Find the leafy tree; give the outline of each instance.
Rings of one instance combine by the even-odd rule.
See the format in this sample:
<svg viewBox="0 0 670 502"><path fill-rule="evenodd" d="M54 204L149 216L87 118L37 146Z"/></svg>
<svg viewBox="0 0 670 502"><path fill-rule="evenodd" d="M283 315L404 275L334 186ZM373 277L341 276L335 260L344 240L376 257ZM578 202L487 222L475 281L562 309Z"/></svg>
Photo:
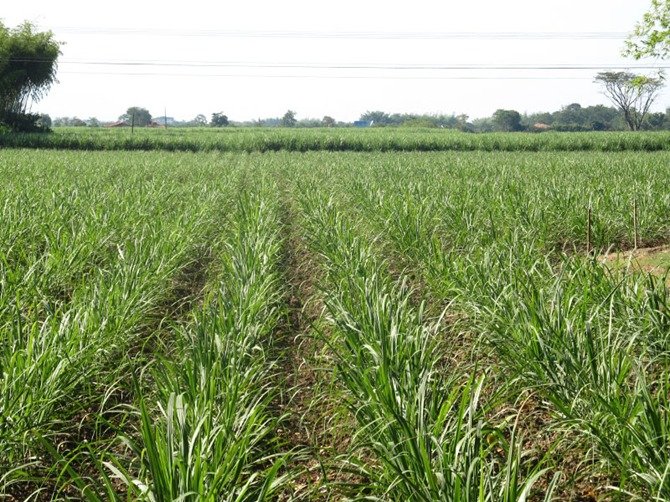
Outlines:
<svg viewBox="0 0 670 502"><path fill-rule="evenodd" d="M512 110L499 109L493 114L492 121L495 128L500 131L510 132L522 130L521 119L519 112Z"/></svg>
<svg viewBox="0 0 670 502"><path fill-rule="evenodd" d="M297 123L296 114L293 110L288 110L284 115L281 120L281 125L285 127L295 127Z"/></svg>
<svg viewBox="0 0 670 502"><path fill-rule="evenodd" d="M563 107L552 115L552 121L546 123L551 123L554 129L560 131L582 131L591 130L591 121L589 111L587 108L583 108L579 103L573 103Z"/></svg>
<svg viewBox="0 0 670 502"><path fill-rule="evenodd" d="M670 0L652 0L650 10L644 14L643 18L636 26L626 43L624 54L639 59L643 57L657 57L666 58L670 53Z"/></svg>
<svg viewBox="0 0 670 502"><path fill-rule="evenodd" d="M666 116L665 113L658 112L656 113L649 113L647 116L643 125L644 129L656 130L660 130L664 128Z"/></svg>
<svg viewBox="0 0 670 502"><path fill-rule="evenodd" d="M380 111L368 111L361 115L359 120L362 121L373 122L374 125L388 125L391 123L391 119L390 115L384 112Z"/></svg>
<svg viewBox="0 0 670 502"><path fill-rule="evenodd" d="M199 114L195 117L189 122L189 126L190 125L198 127L206 126L208 123L206 116L202 114Z"/></svg>
<svg viewBox="0 0 670 502"><path fill-rule="evenodd" d="M328 116L324 116L322 120L321 121L321 125L324 127L334 127L336 123L335 119L332 117Z"/></svg>
<svg viewBox="0 0 670 502"><path fill-rule="evenodd" d="M583 124L585 121L585 111L579 103L572 103L562 108L560 112L561 117L564 122L568 123Z"/></svg>
<svg viewBox="0 0 670 502"><path fill-rule="evenodd" d="M403 126L407 127L418 128L433 128L437 127L434 120L429 117L421 116L413 116L415 117L408 118L400 122Z"/></svg>
<svg viewBox="0 0 670 502"><path fill-rule="evenodd" d="M222 112L217 112L219 113L213 113L212 116L210 124L213 127L225 127L229 125L229 121L227 116Z"/></svg>
<svg viewBox="0 0 670 502"><path fill-rule="evenodd" d="M38 121L37 119L37 124L38 126L46 129L50 129L52 126L52 121L51 117L47 114L40 114Z"/></svg>
<svg viewBox="0 0 670 502"><path fill-rule="evenodd" d="M455 117L456 121L455 127L459 130L469 132L471 132L471 126L468 122L469 115L465 114L461 114Z"/></svg>
<svg viewBox="0 0 670 502"><path fill-rule="evenodd" d="M87 124L90 127L100 127L101 125L99 121L96 117L92 117L88 119Z"/></svg>
<svg viewBox="0 0 670 502"><path fill-rule="evenodd" d="M139 107L129 107L126 113L120 116L119 119L128 122L128 124L134 123L135 126L146 126L150 124L152 119L152 115L150 113L147 109Z"/></svg>
<svg viewBox="0 0 670 502"><path fill-rule="evenodd" d="M643 75L638 75L628 72L602 72L597 74L595 81L604 87L604 91L607 96L623 114L625 122L630 130L635 131L639 130L650 107L663 85L664 78L662 74L657 77L651 77Z"/></svg>
<svg viewBox="0 0 670 502"><path fill-rule="evenodd" d="M418 118L419 116L415 114L408 114L392 113L384 125L396 126L401 125L408 121ZM374 123L378 125L380 124Z"/></svg>
<svg viewBox="0 0 670 502"><path fill-rule="evenodd" d="M28 124L35 128L40 116L36 114L30 116L26 111L30 103L39 101L48 91L56 81L57 60L61 53L60 48L60 43L54 40L52 32L37 32L31 24L27 22L14 29L9 29L0 22L0 122L13 123L23 128Z"/></svg>
<svg viewBox="0 0 670 502"><path fill-rule="evenodd" d="M296 127L303 128L314 128L321 127L322 125L322 121L318 119L312 118L304 118L306 119L302 119L297 122Z"/></svg>
<svg viewBox="0 0 670 502"><path fill-rule="evenodd" d="M359 121L371 123L375 126L396 126L454 128L466 130L472 127L472 124L468 123L468 116L464 114L460 115L446 115L412 114L396 113L390 114L380 111L367 111L359 117Z"/></svg>
<svg viewBox="0 0 670 502"><path fill-rule="evenodd" d="M603 122L598 120L594 120L589 123L588 129L595 131L604 131L608 129L608 128L607 124Z"/></svg>
<svg viewBox="0 0 670 502"><path fill-rule="evenodd" d="M614 108L603 105L597 105L584 108L585 114L588 122L587 123L593 130L605 130L620 129L625 127L621 119L619 112Z"/></svg>

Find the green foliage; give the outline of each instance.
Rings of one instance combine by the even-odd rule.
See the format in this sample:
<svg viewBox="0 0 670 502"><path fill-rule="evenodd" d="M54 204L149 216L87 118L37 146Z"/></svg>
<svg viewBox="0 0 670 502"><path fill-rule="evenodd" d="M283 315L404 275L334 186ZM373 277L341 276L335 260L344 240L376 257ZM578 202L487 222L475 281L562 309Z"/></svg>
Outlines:
<svg viewBox="0 0 670 502"><path fill-rule="evenodd" d="M150 112L145 108L133 106L135 107L129 107L125 114L119 116L119 120L122 120L126 122L130 125L134 124L136 126L142 127L150 124L152 120L152 116Z"/></svg>
<svg viewBox="0 0 670 502"><path fill-rule="evenodd" d="M46 129L50 129L52 125L52 121L51 117L47 114L40 114L39 120L38 118L35 124L41 127Z"/></svg>
<svg viewBox="0 0 670 502"><path fill-rule="evenodd" d="M229 125L228 117L222 112L212 113L212 119L211 117L210 125L213 127L225 127Z"/></svg>
<svg viewBox="0 0 670 502"><path fill-rule="evenodd" d="M619 109L623 114L624 119L630 130L636 131L641 129L646 116L658 93L664 84L664 77L662 73L655 77L644 75L638 75L627 72L620 71L618 72L602 72L597 74L595 82L603 86L605 94Z"/></svg>
<svg viewBox="0 0 670 502"><path fill-rule="evenodd" d="M272 498L286 477L278 472L284 462L272 443L278 417L268 410L275 393L270 383L274 368L271 351L272 334L283 313L278 304L282 296L277 267L281 248L273 185L255 183L251 191L238 191L242 171L239 157L222 172L218 156L146 154L70 154L41 157L41 162L32 162L30 156L4 152L0 173L7 182L0 189L3 199L1 237L14 243L0 253L0 407L0 494L23 498L48 490L55 499L73 497L94 500L120 500L124 491L134 500L256 500ZM208 293L201 293L193 275L201 265ZM218 273L205 269L208 255ZM26 161L21 175L12 167Z"/></svg>
<svg viewBox="0 0 670 502"><path fill-rule="evenodd" d="M496 129L496 130L504 132L513 132L522 130L521 117L517 111L513 110L507 110L499 109L492 115L492 121Z"/></svg>
<svg viewBox="0 0 670 502"><path fill-rule="evenodd" d="M402 124L403 127L426 128L436 127L433 121L427 118L410 118L412 119L405 120Z"/></svg>
<svg viewBox="0 0 670 502"><path fill-rule="evenodd" d="M87 122L75 116L76 117L58 117L53 120L53 127L83 127L88 125ZM97 119L93 118L89 120L93 127L97 127L94 124L96 123Z"/></svg>
<svg viewBox="0 0 670 502"><path fill-rule="evenodd" d="M226 236L227 253L222 256L220 284L201 308L195 311L193 323L177 330L178 358L160 361L153 374L158 386L158 409L153 413L142 400L139 411L142 419L141 441L125 435L124 440L140 463L139 474L133 477L122 470L124 457L117 458L113 470L119 473L134 497L152 500L261 500L272 495L283 480L276 474L286 459L282 456L274 458L267 449L278 420L268 412L274 393L268 386L273 365L269 352L273 332L282 312L277 308L281 295L277 265L281 246L274 207L258 194L243 193L239 196L230 224L230 231Z"/></svg>
<svg viewBox="0 0 670 502"><path fill-rule="evenodd" d="M612 267L599 253L633 247L632 206L638 208L639 245L651 247L670 240L669 152L371 152L245 153L79 152L5 149L0 152L0 218L0 305L0 496L19 499L156 500L267 500L302 499L506 501L576 499L587 489L605 498L670 499L670 293L666 276L649 275L619 263ZM535 141L601 144L600 135L547 135L476 135L493 150ZM351 131L369 147L382 145L391 131L401 146L431 140L444 131L387 130ZM314 390L325 375L331 382L337 413ZM667 134L605 134L608 142L644 141ZM585 252L586 208L591 207L593 257ZM298 151L305 136L293 133L277 136ZM318 352L319 374L302 373L312 352ZM204 137L235 138L246 131L207 131ZM132 147L156 137L141 130Z"/></svg>
<svg viewBox="0 0 670 502"><path fill-rule="evenodd" d="M670 52L670 0L651 0L651 5L649 11L644 14L643 18L636 26L626 43L624 55L633 57L639 59L646 57L653 57L666 58Z"/></svg>
<svg viewBox="0 0 670 502"><path fill-rule="evenodd" d="M60 43L55 41L51 32L37 32L32 24L27 22L12 30L0 23L0 121L19 131L28 131L40 129L36 122L38 116L25 114L30 103L39 101L56 81L57 59L60 55Z"/></svg>
<svg viewBox="0 0 670 502"><path fill-rule="evenodd" d="M653 500L668 500L670 419L667 389L670 372L669 290L664 276L648 276L632 270L615 270L584 254L585 207L593 206L594 241L600 250L631 246L631 200L645 206L644 246L669 240L670 229L664 221L670 202L664 187L670 177L666 154L623 155L543 154L460 154L391 159L380 155L368 159L366 167L353 173L333 163L311 175L330 188L345 213L342 219L372 222L372 233L405 259L406 269L419 273L431 299L447 305L467 319L455 329L479 334L478 361L491 357L502 364L504 377L517 397L526 388L549 405L558 450L563 441L570 441L569 451L577 448L584 463L579 467L584 476L609 472L610 482L625 497Z"/></svg>
<svg viewBox="0 0 670 502"><path fill-rule="evenodd" d="M198 114L194 119L189 122L189 126L190 125L198 127L202 127L207 125L207 120L206 116L202 114Z"/></svg>
<svg viewBox="0 0 670 502"><path fill-rule="evenodd" d="M283 116L281 119L281 126L286 127L295 127L297 123L296 114L293 110L288 110Z"/></svg>
<svg viewBox="0 0 670 502"><path fill-rule="evenodd" d="M551 125L553 130L563 131L614 130L624 127L621 120L621 114L614 108L599 105L583 107L577 103L573 103L552 114L541 114L538 116L532 116L529 121L529 125L539 122Z"/></svg>
<svg viewBox="0 0 670 502"><path fill-rule="evenodd" d="M390 115L384 112L380 111L368 111L360 116L359 121L373 122L376 126L387 125L391 125L392 121Z"/></svg>
<svg viewBox="0 0 670 502"><path fill-rule="evenodd" d="M217 151L230 152L305 151L365 152L516 151L525 152L548 151L586 151L601 152L638 151L658 151L670 149L670 136L667 132L649 133L612 132L600 133L567 133L549 132L543 135L521 132L513 134L503 133L466 134L458 131L429 128L323 128L319 129L249 128L197 128L139 129L131 136L126 130L115 128L83 128L59 127L51 135L3 135L0 139L0 146L6 148L34 148L102 151L121 150L142 150L200 152ZM53 126L73 126L76 122L72 119L56 118Z"/></svg>
<svg viewBox="0 0 670 502"><path fill-rule="evenodd" d="M646 117L643 126L644 129L653 130L661 130L665 128L667 124L666 121L666 114L658 112L656 113L649 113Z"/></svg>
<svg viewBox="0 0 670 502"><path fill-rule="evenodd" d="M412 305L412 289L407 287L406 278L392 279L383 260L376 256L373 245L363 240L356 228L362 226L338 211L329 195L320 193L324 186L315 180L315 184L305 184L301 199L310 242L317 254L323 257L327 280L325 300L329 318L337 330L329 345L336 355L339 378L349 393L348 405L359 426L353 445L374 455L374 468L360 470L380 499L413 500L514 501L526 498L538 476L544 473L539 467L525 464L513 430L510 441L492 442L489 437L505 437L508 431L488 423L480 403L483 381L472 377L462 384L462 375L447 376L441 367L437 334L441 331L440 323L426 319L422 305ZM504 461L493 452L502 447ZM545 501L552 496L549 488Z"/></svg>
<svg viewBox="0 0 670 502"><path fill-rule="evenodd" d="M468 128L467 115L448 115L404 114L396 113L390 114L380 111L368 111L360 116L359 120L365 122L371 123L375 126L403 126L441 128L446 128L464 130Z"/></svg>
<svg viewBox="0 0 670 502"><path fill-rule="evenodd" d="M50 127L40 114L6 112L4 112L0 120L0 124L3 124L8 127L11 131L27 133L42 133L50 131Z"/></svg>
<svg viewBox="0 0 670 502"><path fill-rule="evenodd" d="M332 127L336 125L336 122L334 118L329 116L324 116L322 120L320 125L323 127Z"/></svg>

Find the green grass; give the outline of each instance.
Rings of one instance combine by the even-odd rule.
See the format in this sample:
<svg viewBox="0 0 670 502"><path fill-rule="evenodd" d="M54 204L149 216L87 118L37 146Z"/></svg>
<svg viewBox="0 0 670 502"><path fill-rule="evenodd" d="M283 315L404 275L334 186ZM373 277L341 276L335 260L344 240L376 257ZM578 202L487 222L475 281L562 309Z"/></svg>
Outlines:
<svg viewBox="0 0 670 502"><path fill-rule="evenodd" d="M284 151L302 152L313 151L353 151L357 152L412 151L428 152L433 151L604 151L608 152L631 151L664 151L670 148L670 132L651 132L529 133L487 133L477 134L441 129L375 128L362 129L350 128L297 129L283 128L199 128L137 129L133 132L128 128L119 129L99 128L57 128L52 134L0 134L0 147L85 150L151 150L199 152L206 151L251 152Z"/></svg>
<svg viewBox="0 0 670 502"><path fill-rule="evenodd" d="M648 255L643 259L638 260L642 266L648 266L657 269L667 269L670 265L670 254L666 251Z"/></svg>
<svg viewBox="0 0 670 502"><path fill-rule="evenodd" d="M667 278L666 282L670 282L670 250L666 247L633 250L623 253L611 253L600 258L605 265L616 270L625 269L627 268L642 274L653 274L653 275Z"/></svg>
<svg viewBox="0 0 670 502"><path fill-rule="evenodd" d="M353 450L365 450L373 455L374 468L354 459L352 465L359 465L360 475L369 480L371 490L383 498L419 500L520 500L528 495L535 480L543 474L540 464L526 465L513 428L497 427L488 422L479 401L482 379L440 369L437 339L441 322L424 318L423 305L412 305L411 292L403 276L395 280L390 277L384 262L375 255L370 245L360 238L353 229L357 225L347 222L328 200L308 195L320 192L318 186L309 186L303 194L303 209L314 250L323 257L328 279L325 289L325 302L330 321L336 328L335 335L328 342L336 357L340 379L349 392L348 407L358 423ZM492 436L501 441L488 442Z"/></svg>
<svg viewBox="0 0 670 502"><path fill-rule="evenodd" d="M616 141L627 151L667 140L664 135L467 135L444 131L259 131L140 131L128 141L127 131L57 132L43 146L101 149L179 149L190 144L198 153L3 149L0 153L0 423L0 497L54 500L250 500L351 498L361 500L564 500L595 495L603 499L666 500L670 497L670 295L665 276L646 273L648 267L668 267L667 253L639 255L639 267L618 266L598 259L606 252L628 254L634 243L632 208L637 207L640 246L665 245L670 239L669 152L611 152ZM324 357L312 358L298 346L298 325L316 338ZM344 147L371 152L254 152L258 150L330 149L339 133ZM592 255L586 253L587 210L592 210ZM301 382L300 400L291 400L291 381ZM467 149L478 151L423 152L394 150ZM341 444L318 444L330 432ZM315 433L314 418L317 414L324 434Z"/></svg>
<svg viewBox="0 0 670 502"><path fill-rule="evenodd" d="M579 219L589 201L596 208L603 225L596 224L595 243L600 249L629 246L625 226L631 198L649 196L652 204L660 203L657 221L651 225L658 233L651 241L666 239L667 200L663 189L651 189L657 181L667 183L669 174L662 158L609 157L606 172L598 155L583 159L542 155L534 158L517 155L489 157L489 165L482 164L483 155L455 155L429 158L411 168L414 177L408 182L404 159L377 159L353 172L335 169L333 165L313 173L302 172L330 189L350 218L359 218L400 254L401 261L426 284L429 297L438 304L450 303L466 320L467 329L478 333L481 357L498 361L500 371L512 383L509 393L532 392L544 401L552 413L557 444L577 439L582 457L589 460L582 471L610 477L614 490L660 500L667 499L670 462L667 449L670 418L666 389L668 374L669 294L662 280L621 271L614 273L579 252L584 243L584 219ZM572 203L561 208L564 197ZM561 252L567 242L569 253Z"/></svg>

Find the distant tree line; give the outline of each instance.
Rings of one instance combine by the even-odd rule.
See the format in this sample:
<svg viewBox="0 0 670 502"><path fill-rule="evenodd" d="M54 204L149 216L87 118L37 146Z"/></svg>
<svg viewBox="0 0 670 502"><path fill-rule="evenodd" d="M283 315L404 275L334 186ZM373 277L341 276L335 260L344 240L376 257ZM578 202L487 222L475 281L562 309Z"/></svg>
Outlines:
<svg viewBox="0 0 670 502"><path fill-rule="evenodd" d="M472 128L472 124L468 124L468 116L464 114L458 115L453 114L451 115L438 114L432 115L425 114L387 113L380 111L367 111L360 116L359 121L369 123L373 126L399 126L418 127L449 128L467 130Z"/></svg>
<svg viewBox="0 0 670 502"><path fill-rule="evenodd" d="M455 129L466 132L484 132L497 131L506 132L527 131L540 132L548 130L565 131L659 130L670 129L670 113L653 113L649 110L666 82L662 72L652 76L621 71L599 72L594 80L615 107L600 105L582 107L578 102L562 107L559 111L522 114L515 110L497 109L492 116L469 121L467 115L389 113L382 111L366 111L353 123L339 122L329 115L319 119L298 119L296 112L289 109L280 117L253 120L249 122L232 122L223 111L212 113L209 122L205 115L199 114L193 120L178 122L165 116L155 120L147 109L135 106L128 108L115 125L165 127L169 126L216 127L239 126L295 128L300 127L411 127ZM100 126L100 122L93 118L85 121L75 118L56 118L54 126Z"/></svg>
<svg viewBox="0 0 670 502"><path fill-rule="evenodd" d="M113 125L152 126L165 126L226 127L230 125L261 127L284 127L288 128L305 127L411 127L455 129L466 132L484 132L497 131L506 132L527 131L540 132L549 130L564 131L658 130L670 129L670 113L650 113L650 108L663 86L665 78L662 72L652 76L621 71L597 73L593 82L599 85L614 107L599 105L583 107L578 103L573 103L553 112L544 112L521 115L517 110L497 109L492 116L469 121L467 115L389 113L382 111L366 111L354 123L339 122L329 115L319 119L298 119L296 112L289 109L281 117L260 119L249 122L232 122L224 112L214 112L209 122L205 115L199 114L192 121L180 122L163 117L163 121L155 120L147 109L139 107L131 107L118 118L120 122ZM70 119L56 119L53 125L86 126L100 125L96 119L89 119L88 123L76 118Z"/></svg>
<svg viewBox="0 0 670 502"><path fill-rule="evenodd" d="M543 113L526 115L522 117L522 127L532 130L536 124L548 124L553 130L562 131L596 131L619 130L628 130L632 129L621 112L615 108L602 105L583 107L577 103L573 103L564 107L560 110L552 113ZM665 113L659 112L647 113L636 129L647 130L670 130L670 108Z"/></svg>
<svg viewBox="0 0 670 502"><path fill-rule="evenodd" d="M633 129L620 109L603 105L588 106L584 107L577 103L571 103L557 111L522 114L515 110L498 109L492 116L469 121L467 115L445 115L391 114L379 111L368 111L361 115L359 120L375 127L394 126L403 126L456 129L469 132L488 132L499 131L503 132L526 131L541 132L547 130L579 132L580 131L616 131ZM666 112L646 113L639 123L639 130L670 130L670 108Z"/></svg>
<svg viewBox="0 0 670 502"><path fill-rule="evenodd" d="M554 112L541 112L522 115L513 110L498 110L490 117L474 120L472 124L474 130L479 132L502 131L535 131L540 132L545 130L566 131L600 131L627 130L628 127L621 112L615 108L601 105L583 107L578 103L572 103ZM670 110L665 113L648 113L640 128L647 130L657 130L670 129Z"/></svg>
<svg viewBox="0 0 670 502"><path fill-rule="evenodd" d="M577 103L571 103L557 111L522 114L514 110L499 109L492 116L470 120L467 115L386 113L382 111L367 111L355 122L338 121L331 117L298 119L295 111L289 110L281 117L261 118L250 121L231 121L224 112L213 112L209 121L203 113L189 120L176 120L171 117L160 116L154 117L145 108L131 107L123 114L119 116L119 120L130 125L134 118L136 128L147 125L175 127L279 127L306 128L333 127L351 127L356 124L373 127L413 127L453 129L467 132L522 131L541 132L547 130L576 132L581 131L615 131L626 130L630 128L622 112L616 108L603 105L588 106L584 107ZM48 115L40 115L40 121L46 126L97 127L110 125L114 122L103 122L94 117L83 119L75 117L57 117L52 122ZM641 130L670 130L670 108L664 113L646 113L640 124Z"/></svg>

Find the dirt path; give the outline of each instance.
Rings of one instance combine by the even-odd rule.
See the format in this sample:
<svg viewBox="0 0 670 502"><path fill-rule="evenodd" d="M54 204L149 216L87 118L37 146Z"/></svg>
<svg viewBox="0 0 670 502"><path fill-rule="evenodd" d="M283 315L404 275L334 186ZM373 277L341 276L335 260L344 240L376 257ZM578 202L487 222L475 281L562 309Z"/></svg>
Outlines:
<svg viewBox="0 0 670 502"><path fill-rule="evenodd" d="M630 267L635 271L666 277L666 283L670 285L670 253L670 245L665 245L647 248L640 248L623 252L618 252L606 253L598 258L600 262L615 269L622 269Z"/></svg>
<svg viewBox="0 0 670 502"><path fill-rule="evenodd" d="M294 196L284 179L281 183L281 219L284 229L285 244L283 268L286 285L287 320L278 339L280 353L279 369L284 391L278 404L278 412L286 417L278 434L286 449L295 452L287 469L295 476L291 489L285 495L284 500L340 500L342 496L337 487L356 480L342 470L342 460L346 455L355 422L345 407L334 371L335 364L323 338L329 332L322 319L323 305L318 291L321 274L317 259L308 248L300 229L300 218Z"/></svg>

